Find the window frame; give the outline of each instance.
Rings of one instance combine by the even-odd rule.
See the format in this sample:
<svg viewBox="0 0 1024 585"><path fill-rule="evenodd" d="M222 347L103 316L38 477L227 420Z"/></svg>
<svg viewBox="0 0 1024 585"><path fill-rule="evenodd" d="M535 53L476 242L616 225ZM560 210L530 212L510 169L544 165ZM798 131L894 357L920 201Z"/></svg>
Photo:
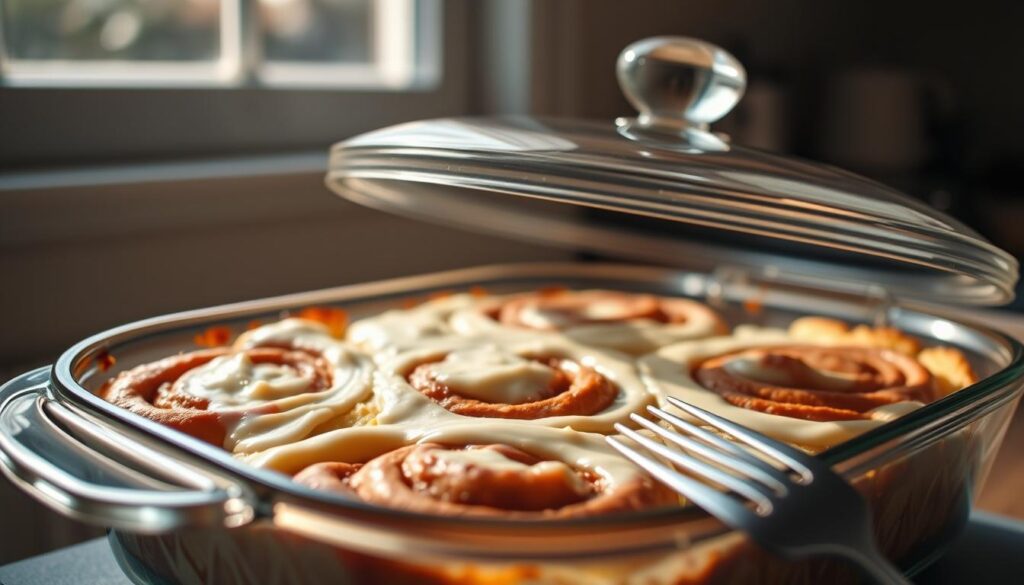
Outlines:
<svg viewBox="0 0 1024 585"><path fill-rule="evenodd" d="M412 119L442 116L466 111L468 102L467 81L469 74L469 2L465 0L416 0L418 78L435 81L398 89L375 86L343 87L309 85L305 87L264 86L249 73L244 82L232 87L199 86L135 87L52 87L0 85L0 151L0 170L14 170L59 166L194 158L255 155L291 151L325 149L336 140L382 126Z"/></svg>

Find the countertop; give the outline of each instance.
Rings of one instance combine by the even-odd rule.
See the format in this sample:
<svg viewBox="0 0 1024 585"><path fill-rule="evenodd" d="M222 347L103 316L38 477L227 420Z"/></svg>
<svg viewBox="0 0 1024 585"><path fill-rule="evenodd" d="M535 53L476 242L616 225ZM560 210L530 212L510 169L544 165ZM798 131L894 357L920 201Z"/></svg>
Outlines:
<svg viewBox="0 0 1024 585"><path fill-rule="evenodd" d="M1024 522L983 513L975 513L962 534L948 553L915 579L917 585L942 585L951 584L992 585L1019 582L1024 574ZM0 567L0 585L126 585L131 584L118 565L105 538L98 538L83 543Z"/></svg>

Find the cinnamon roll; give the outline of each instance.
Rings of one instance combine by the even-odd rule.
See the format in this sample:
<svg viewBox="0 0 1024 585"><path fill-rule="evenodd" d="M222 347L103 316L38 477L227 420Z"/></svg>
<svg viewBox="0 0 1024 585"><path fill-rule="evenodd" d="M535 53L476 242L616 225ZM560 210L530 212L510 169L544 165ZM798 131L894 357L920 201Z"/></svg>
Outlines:
<svg viewBox="0 0 1024 585"><path fill-rule="evenodd" d="M578 433L540 428L514 431L513 443L493 442L509 434L499 427L492 433L481 426L448 429L435 434L432 439L385 452L364 463L320 462L306 467L295 476L296 481L310 487L347 493L370 503L421 513L466 516L499 516L505 518L568 518L618 513L679 503L678 496L611 454L596 437ZM458 442L436 442L444 437Z"/></svg>
<svg viewBox="0 0 1024 585"><path fill-rule="evenodd" d="M522 357L511 354L503 354L488 347L462 352L453 352L440 361L418 366L407 378L412 386L451 412L467 416L524 419L536 419L554 416L591 415L606 409L616 397L619 388L595 370L570 359L555 357ZM484 368L493 368L489 377L482 376Z"/></svg>
<svg viewBox="0 0 1024 585"><path fill-rule="evenodd" d="M117 405L213 444L240 453L255 451L302 439L327 427L347 426L372 419L372 407L369 403L373 368L372 361L335 339L325 325L302 319L288 319L244 333L233 345L188 352L127 370L108 382L100 391L100 396Z"/></svg>
<svg viewBox="0 0 1024 585"><path fill-rule="evenodd" d="M525 338L495 334L468 338L449 337L422 343L416 348L379 360L380 377L375 391L383 401L402 406L382 413L380 420L392 423L438 416L435 411L441 409L459 417L527 420L548 426L568 426L578 430L594 432L611 432L616 422L626 422L630 413L639 412L654 401L627 356L585 347L554 337Z"/></svg>
<svg viewBox="0 0 1024 585"><path fill-rule="evenodd" d="M459 311L452 315L451 324L456 331L467 333L487 331L499 328L523 331L558 333L582 344L612 349L636 355L648 352L670 343L724 334L728 330L724 320L713 310L704 304L687 299L605 290L585 290L549 289L532 293L508 296L482 301L475 307Z"/></svg>
<svg viewBox="0 0 1024 585"><path fill-rule="evenodd" d="M965 355L950 348L921 349L919 341L893 328L850 327L841 321L815 317L795 321L787 331L740 328L733 336L671 345L641 360L641 368L652 390L661 396L672 395L788 442L813 450L825 449L893 419L976 381Z"/></svg>

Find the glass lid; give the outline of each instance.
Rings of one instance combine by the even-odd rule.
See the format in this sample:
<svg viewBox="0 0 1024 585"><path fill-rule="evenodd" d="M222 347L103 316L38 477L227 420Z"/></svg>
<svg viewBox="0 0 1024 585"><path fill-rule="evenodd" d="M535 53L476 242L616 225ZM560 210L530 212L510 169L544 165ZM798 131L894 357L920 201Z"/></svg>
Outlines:
<svg viewBox="0 0 1024 585"><path fill-rule="evenodd" d="M878 284L895 298L966 304L997 304L1011 300L1019 272L1016 260L961 223L891 188L833 167L738 146L708 128L740 100L746 83L744 67L722 48L689 38L658 37L631 44L618 58L617 70L620 86L640 115L613 123L524 117L435 119L399 125L361 135L333 146L327 182L331 189L351 201L395 213L488 232L698 270L733 268L789 274L842 288Z"/></svg>

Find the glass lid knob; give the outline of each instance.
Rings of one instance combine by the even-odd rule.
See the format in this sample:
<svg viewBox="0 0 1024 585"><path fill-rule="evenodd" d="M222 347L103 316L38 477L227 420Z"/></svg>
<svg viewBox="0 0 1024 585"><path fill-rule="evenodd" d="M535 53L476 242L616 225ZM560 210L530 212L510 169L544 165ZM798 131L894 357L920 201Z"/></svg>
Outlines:
<svg viewBox="0 0 1024 585"><path fill-rule="evenodd" d="M625 96L640 114L634 123L643 128L677 131L688 128L706 130L709 124L726 115L742 97L746 83L746 72L738 60L725 50L707 42L685 37L653 37L633 43L620 53L617 63L618 82Z"/></svg>

